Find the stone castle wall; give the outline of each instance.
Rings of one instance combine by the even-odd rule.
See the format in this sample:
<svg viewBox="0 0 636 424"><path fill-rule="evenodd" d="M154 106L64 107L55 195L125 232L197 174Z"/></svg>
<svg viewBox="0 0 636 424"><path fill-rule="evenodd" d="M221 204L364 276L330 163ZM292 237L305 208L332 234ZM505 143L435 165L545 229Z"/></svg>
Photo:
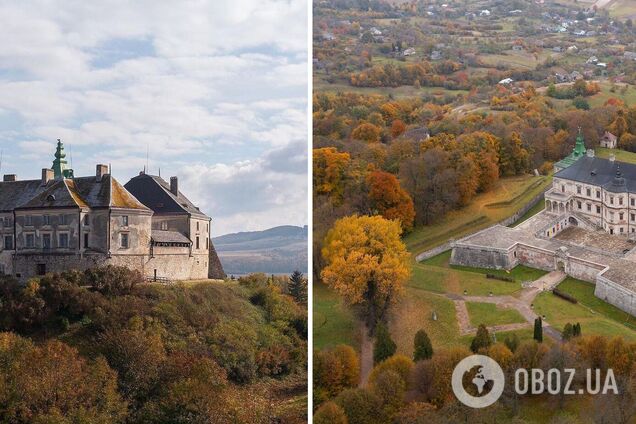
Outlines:
<svg viewBox="0 0 636 424"><path fill-rule="evenodd" d="M450 264L475 267L495 269L509 269L514 265L510 262L508 252L504 250L492 249L460 245L455 245L451 254Z"/></svg>
<svg viewBox="0 0 636 424"><path fill-rule="evenodd" d="M594 295L599 298L636 317L636 295L632 292L606 278L602 274L597 277Z"/></svg>
<svg viewBox="0 0 636 424"><path fill-rule="evenodd" d="M190 255L184 254L163 254L152 257L148 255L114 255L110 258L105 254L67 254L53 255L29 254L27 255L17 255L11 258L5 257L0 258L5 265L6 273L15 275L22 282L38 275L38 265L44 265L46 272L60 272L72 269L83 270L99 266L108 265L122 266L141 271L145 277L156 277L172 281L179 280L208 279L208 254Z"/></svg>

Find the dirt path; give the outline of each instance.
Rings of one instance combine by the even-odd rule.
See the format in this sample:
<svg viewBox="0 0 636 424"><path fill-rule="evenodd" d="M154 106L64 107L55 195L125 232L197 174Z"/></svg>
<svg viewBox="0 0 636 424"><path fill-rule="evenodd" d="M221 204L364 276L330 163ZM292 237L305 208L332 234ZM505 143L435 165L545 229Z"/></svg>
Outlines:
<svg viewBox="0 0 636 424"><path fill-rule="evenodd" d="M360 382L359 386L362 387L366 386L370 374L373 367L373 340L369 337L367 327L363 324L360 325L361 337L361 341L360 364L361 369L360 372Z"/></svg>
<svg viewBox="0 0 636 424"><path fill-rule="evenodd" d="M528 327L534 325L534 321L538 316L531 307L531 305L537 295L544 290L550 290L560 283L565 277L564 273L559 271L555 271L547 274L532 283L523 289L518 298L509 295L501 296L465 296L453 294L448 294L445 296L453 301L455 306L457 319L460 331L460 335L476 334L476 328L471 325L465 301L484 303L492 303L501 308L507 308L517 310L527 322L522 323L492 326L487 328L491 331L497 332L514 330ZM561 333L543 320L543 327L545 334L556 340L561 340Z"/></svg>

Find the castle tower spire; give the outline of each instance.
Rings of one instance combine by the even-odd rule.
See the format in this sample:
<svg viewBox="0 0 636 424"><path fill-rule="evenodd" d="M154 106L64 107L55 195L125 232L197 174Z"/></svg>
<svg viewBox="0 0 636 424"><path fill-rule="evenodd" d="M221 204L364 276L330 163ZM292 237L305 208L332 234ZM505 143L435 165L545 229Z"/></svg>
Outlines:
<svg viewBox="0 0 636 424"><path fill-rule="evenodd" d="M54 178L58 179L65 178L73 178L73 170L67 168L66 154L64 152L64 146L60 139L57 139L57 145L55 154L55 158L53 162L52 168L54 172Z"/></svg>
<svg viewBox="0 0 636 424"><path fill-rule="evenodd" d="M586 149L584 139L582 134L581 127L579 127L578 130L578 134L576 138L576 141L573 153L575 157L579 157L585 155L586 153Z"/></svg>

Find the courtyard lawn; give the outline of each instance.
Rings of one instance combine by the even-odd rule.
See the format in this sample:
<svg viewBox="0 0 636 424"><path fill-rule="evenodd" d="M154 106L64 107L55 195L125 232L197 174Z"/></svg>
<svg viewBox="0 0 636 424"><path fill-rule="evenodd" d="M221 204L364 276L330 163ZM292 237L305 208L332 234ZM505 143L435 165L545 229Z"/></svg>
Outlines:
<svg viewBox="0 0 636 424"><path fill-rule="evenodd" d="M504 342L506 336L512 337L513 334L516 334L520 342L533 340L534 333L532 327L525 328L516 330L502 332L498 332L494 333L495 338L497 342ZM465 335L460 338L460 344L468 348L469 348L472 341L475 336L473 335ZM550 343L550 338L546 338L543 343ZM494 336L493 335L492 331L490 336Z"/></svg>
<svg viewBox="0 0 636 424"><path fill-rule="evenodd" d="M477 327L482 324L488 327L492 326L527 322L519 312L513 309L501 308L494 304L490 303L466 302L466 306L469 314L470 322L473 327Z"/></svg>
<svg viewBox="0 0 636 424"><path fill-rule="evenodd" d="M621 323L598 313L594 313L582 304L573 304L565 300L558 297L550 292L541 292L534 301L534 309L537 314L541 315L545 315L547 322L558 330L562 331L566 323L573 323L580 322L582 329L582 335L596 334L610 337L617 336L622 336L628 341L636 341L636 331L632 330Z"/></svg>
<svg viewBox="0 0 636 424"><path fill-rule="evenodd" d="M454 304L451 300L439 295L409 287L401 301L398 307L391 309L389 320L389 327L393 340L397 343L397 352L412 357L414 338L417 331L424 329L429 336L434 348L448 347L460 344L459 331ZM431 318L434 311L437 315L437 321Z"/></svg>
<svg viewBox="0 0 636 424"><path fill-rule="evenodd" d="M543 176L539 177L526 175L501 179L493 190L479 195L465 208L450 212L441 220L434 224L418 227L404 238L407 247L412 254L416 255L446 242L450 239L457 239L479 230L490 226L511 216L525 205L535 196L540 193L551 184L552 178Z"/></svg>
<svg viewBox="0 0 636 424"><path fill-rule="evenodd" d="M340 344L347 344L353 347L358 351L360 350L360 340L359 323L353 312L350 308L343 304L339 296L322 283L318 282L313 282L313 340L315 349L321 349Z"/></svg>

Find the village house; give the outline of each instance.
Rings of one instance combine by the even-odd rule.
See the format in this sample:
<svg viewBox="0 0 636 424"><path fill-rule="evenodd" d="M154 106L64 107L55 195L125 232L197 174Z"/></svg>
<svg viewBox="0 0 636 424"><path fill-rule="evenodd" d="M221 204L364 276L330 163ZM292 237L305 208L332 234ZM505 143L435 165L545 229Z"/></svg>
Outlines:
<svg viewBox="0 0 636 424"><path fill-rule="evenodd" d="M600 146L605 148L614 149L617 147L617 136L607 131L606 130L604 134L599 141Z"/></svg>
<svg viewBox="0 0 636 424"><path fill-rule="evenodd" d="M81 270L102 265L116 265L138 270L150 279L170 281L224 277L210 239L211 219L190 202L178 188L178 177L172 177L169 184L158 177L142 173L123 186L110 174L109 166L97 164L95 175L78 177L68 168L62 141L58 141L52 168L43 168L40 179L19 181L15 174L5 175L0 185L0 272L14 276L22 281L51 272L58 272L73 269Z"/></svg>

